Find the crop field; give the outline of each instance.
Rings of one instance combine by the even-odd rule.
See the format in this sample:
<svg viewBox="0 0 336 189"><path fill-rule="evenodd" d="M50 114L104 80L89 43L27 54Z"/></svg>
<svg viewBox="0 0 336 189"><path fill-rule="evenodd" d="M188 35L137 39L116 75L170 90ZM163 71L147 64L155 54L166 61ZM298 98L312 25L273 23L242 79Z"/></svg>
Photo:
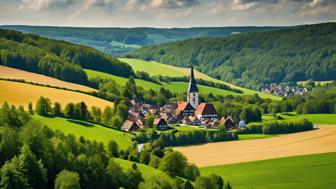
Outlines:
<svg viewBox="0 0 336 189"><path fill-rule="evenodd" d="M137 59L125 58L120 58L121 61L125 62L131 66L136 71L144 71L151 75L158 75L174 77L187 76L189 76L190 72L190 68L182 68L168 65L160 63L153 61L146 61ZM253 94L257 93L260 97L265 98L269 98L275 100L279 100L282 98L265 93L264 93L248 89L231 84L211 77L207 75L197 71L195 71L195 77L198 78L218 83L222 83L227 85L231 87L231 88L240 89L245 94Z"/></svg>
<svg viewBox="0 0 336 189"><path fill-rule="evenodd" d="M49 127L53 130L59 130L67 134L72 134L79 138L81 136L85 137L86 139L95 140L99 142L103 142L105 145L111 140L116 141L121 149L126 149L132 145L131 139L133 135L117 130L105 127L100 125L82 121L55 117L56 118L45 117L34 115L34 119L35 119L43 125L47 125Z"/></svg>
<svg viewBox="0 0 336 189"><path fill-rule="evenodd" d="M1 104L6 101L12 105L16 105L17 106L22 105L26 108L31 101L34 105L40 96L49 98L53 102L59 102L64 106L68 103L72 102L75 103L83 101L89 106L87 107L96 106L101 108L105 108L107 106L113 106L113 103L96 97L81 93L77 92L70 91L34 85L23 83L8 81L0 81L0 102Z"/></svg>
<svg viewBox="0 0 336 189"><path fill-rule="evenodd" d="M200 169L202 175L207 175L213 173L223 176L225 181L229 180L234 189L286 189L290 188L301 189L334 189L336 185L336 153L326 153L324 154L319 154L300 156L282 158L244 163L206 167Z"/></svg>
<svg viewBox="0 0 336 189"><path fill-rule="evenodd" d="M0 66L0 78L11 79L22 79L26 81L27 82L31 82L40 84L53 86L75 90L83 91L86 92L95 91L97 90L86 86L85 86L64 81L54 78L50 77L40 74L29 72L22 70L4 66Z"/></svg>
<svg viewBox="0 0 336 189"><path fill-rule="evenodd" d="M209 166L227 164L246 162L269 159L292 156L331 152L336 152L336 126L329 126L321 126L317 129L310 131L284 135L280 135L276 137L267 138L255 140L244 140L225 142L210 143L196 146L180 147L173 148L183 153L192 162L199 166Z"/></svg>
<svg viewBox="0 0 336 189"><path fill-rule="evenodd" d="M137 85L142 87L147 90L149 89L158 90L162 87L168 89L172 92L174 92L178 93L183 92L187 90L188 84L187 82L175 82L165 83L161 85L156 83L151 82L138 79L135 80L135 81ZM105 73L92 70L85 70L85 71L89 77L90 78L100 77L101 78L112 79L116 81L119 85L125 85L128 79L126 78L116 76ZM234 92L221 89L202 85L198 85L201 94L206 94L211 93L219 95L230 95L228 94L235 95L241 95L239 94Z"/></svg>

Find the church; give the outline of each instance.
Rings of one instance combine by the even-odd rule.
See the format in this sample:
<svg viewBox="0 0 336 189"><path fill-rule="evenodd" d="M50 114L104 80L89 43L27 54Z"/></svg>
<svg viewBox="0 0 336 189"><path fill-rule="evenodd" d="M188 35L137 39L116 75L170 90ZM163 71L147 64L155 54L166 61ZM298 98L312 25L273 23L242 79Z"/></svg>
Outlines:
<svg viewBox="0 0 336 189"><path fill-rule="evenodd" d="M178 108L176 109L175 116L176 114L178 120L184 120L187 116L189 119L196 120L194 119L200 120L202 124L208 123L217 119L218 115L216 110L213 104L205 103L199 103L199 90L195 79L193 66L191 66L190 71L190 76L189 83L187 91L187 102L181 102L178 104Z"/></svg>

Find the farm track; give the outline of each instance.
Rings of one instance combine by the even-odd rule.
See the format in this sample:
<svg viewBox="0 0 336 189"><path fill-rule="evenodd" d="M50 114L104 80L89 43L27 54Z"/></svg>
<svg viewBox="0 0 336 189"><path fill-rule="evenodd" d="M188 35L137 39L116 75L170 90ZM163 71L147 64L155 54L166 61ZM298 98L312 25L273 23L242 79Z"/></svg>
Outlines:
<svg viewBox="0 0 336 189"><path fill-rule="evenodd" d="M336 152L336 125L333 126L329 125L321 125L315 130L298 133L283 135L277 137L262 139L238 141L211 143L202 145L185 147L178 147L174 149L186 155L189 161L193 162L200 167L218 165L229 164L253 161L270 159L284 157L330 152Z"/></svg>

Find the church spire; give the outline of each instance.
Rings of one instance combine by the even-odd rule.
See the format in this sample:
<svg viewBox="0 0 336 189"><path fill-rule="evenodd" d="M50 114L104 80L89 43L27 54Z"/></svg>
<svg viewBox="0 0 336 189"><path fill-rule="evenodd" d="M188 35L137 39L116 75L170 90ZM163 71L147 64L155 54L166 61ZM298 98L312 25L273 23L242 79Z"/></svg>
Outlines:
<svg viewBox="0 0 336 189"><path fill-rule="evenodd" d="M193 63L192 65L191 63L190 81L189 79L188 93L194 92L198 92L199 91L197 87L196 81L194 77Z"/></svg>

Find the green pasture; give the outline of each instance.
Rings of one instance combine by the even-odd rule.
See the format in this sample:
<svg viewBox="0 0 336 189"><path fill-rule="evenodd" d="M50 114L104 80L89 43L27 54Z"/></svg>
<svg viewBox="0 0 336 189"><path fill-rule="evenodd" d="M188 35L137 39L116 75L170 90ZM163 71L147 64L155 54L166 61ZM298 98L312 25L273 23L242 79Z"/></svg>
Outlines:
<svg viewBox="0 0 336 189"><path fill-rule="evenodd" d="M151 75L159 75L172 77L189 76L190 74L190 69L188 68L182 68L168 65L160 63L153 61L146 61L137 59L125 58L120 58L120 60L130 65L136 71L144 71L150 74ZM267 98L275 100L280 100L281 98L279 97L257 91L252 90L237 86L217 79L211 77L207 75L197 71L195 71L195 77L198 78L218 83L222 83L227 85L231 87L232 88L241 90L245 94L255 94L257 93L260 97L265 98Z"/></svg>
<svg viewBox="0 0 336 189"><path fill-rule="evenodd" d="M336 124L336 114L298 114L294 112L288 112L284 113L280 113L276 115L279 116L283 118L285 120L295 121L296 120L307 119L311 121L315 124L327 124L325 125L332 124ZM277 119L272 115L267 114L262 116L263 121L274 121Z"/></svg>
<svg viewBox="0 0 336 189"><path fill-rule="evenodd" d="M188 83L186 82L174 82L159 84L139 79L135 79L135 81L137 85L142 87L147 90L149 89L158 90L162 87L168 89L172 92L178 93L185 92L187 91ZM116 80L115 81L120 85L125 85L128 79L126 78L121 77L105 73L92 70L88 70L86 69L85 71L87 74L89 78L93 78L97 77ZM234 92L221 89L208 86L200 85L198 85L201 94L207 94L212 93L218 95L241 95L239 94Z"/></svg>
<svg viewBox="0 0 336 189"><path fill-rule="evenodd" d="M95 140L99 142L103 142L105 145L111 140L116 141L121 149L126 149L132 145L132 140L133 135L127 133L102 126L101 125L77 120L73 120L62 118L56 117L52 118L48 117L44 117L37 115L32 116L44 125L48 126L53 130L59 130L67 134L72 134L78 137L82 136L86 138L86 139Z"/></svg>
<svg viewBox="0 0 336 189"><path fill-rule="evenodd" d="M225 181L229 180L233 188L238 189L286 189L290 188L301 189L334 189L336 186L336 153L327 153L323 154L319 154L300 156L282 158L244 163L206 167L200 168L202 175L207 175L213 173L223 176Z"/></svg>

